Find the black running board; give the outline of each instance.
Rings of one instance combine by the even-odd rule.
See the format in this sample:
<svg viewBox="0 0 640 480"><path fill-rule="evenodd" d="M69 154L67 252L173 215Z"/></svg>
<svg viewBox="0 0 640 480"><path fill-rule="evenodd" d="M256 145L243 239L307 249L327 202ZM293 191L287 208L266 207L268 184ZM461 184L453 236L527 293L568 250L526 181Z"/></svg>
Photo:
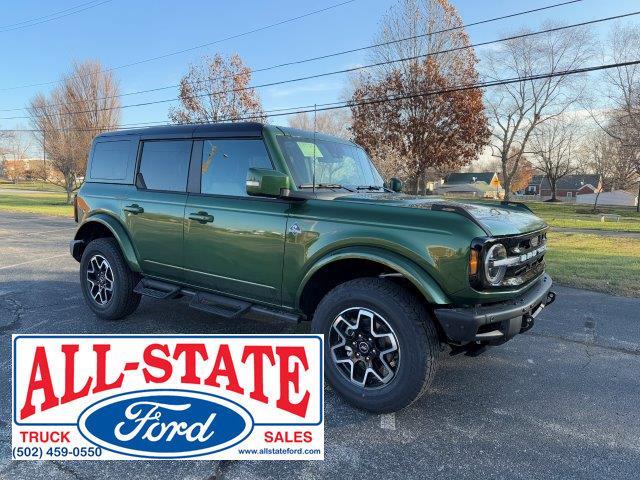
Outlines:
<svg viewBox="0 0 640 480"><path fill-rule="evenodd" d="M167 282L149 278L144 278L134 287L134 292L157 299L169 299L185 296L192 297L188 305L197 310L228 319L236 319L245 315L260 318L264 318L295 322L300 322L303 316L276 308L272 308L223 295L183 288Z"/></svg>
<svg viewBox="0 0 640 480"><path fill-rule="evenodd" d="M238 318L247 312L251 308L252 304L247 302L220 295L202 292L197 292L192 298L189 306L195 309L202 311L221 317L229 319L234 319Z"/></svg>
<svg viewBox="0 0 640 480"><path fill-rule="evenodd" d="M173 298L180 293L180 287L164 282L152 279L144 278L134 287L134 292L143 295L158 299L164 299Z"/></svg>

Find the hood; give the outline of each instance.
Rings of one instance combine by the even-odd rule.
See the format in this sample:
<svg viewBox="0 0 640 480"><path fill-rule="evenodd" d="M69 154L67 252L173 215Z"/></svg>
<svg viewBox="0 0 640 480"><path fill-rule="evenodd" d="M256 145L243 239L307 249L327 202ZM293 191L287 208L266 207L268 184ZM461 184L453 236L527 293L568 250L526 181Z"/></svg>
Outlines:
<svg viewBox="0 0 640 480"><path fill-rule="evenodd" d="M336 201L349 201L388 205L409 208L443 211L451 211L454 215L456 210L466 216L470 216L492 236L514 235L527 233L546 227L546 223L530 211L526 205L512 202L508 203L469 201L454 201L436 196L419 196L391 193L377 193L352 194L336 197Z"/></svg>

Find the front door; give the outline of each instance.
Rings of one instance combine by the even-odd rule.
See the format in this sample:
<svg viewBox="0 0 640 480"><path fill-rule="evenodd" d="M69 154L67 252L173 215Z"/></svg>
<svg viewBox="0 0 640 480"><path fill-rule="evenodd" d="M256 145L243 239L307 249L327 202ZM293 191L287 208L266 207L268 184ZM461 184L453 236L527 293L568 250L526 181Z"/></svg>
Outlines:
<svg viewBox="0 0 640 480"><path fill-rule="evenodd" d="M199 192L189 194L185 210L185 281L195 286L254 300L279 305L281 301L282 272L284 253L284 239L289 202L283 200L251 197L246 195L246 174L250 167L273 168L262 139L217 139L194 142L194 159L200 151L200 182L196 188Z"/></svg>
<svg viewBox="0 0 640 480"><path fill-rule="evenodd" d="M124 217L145 274L177 281L183 281L183 226L184 210L187 198L186 191L192 140L154 140L143 142L136 179L136 186L122 203Z"/></svg>

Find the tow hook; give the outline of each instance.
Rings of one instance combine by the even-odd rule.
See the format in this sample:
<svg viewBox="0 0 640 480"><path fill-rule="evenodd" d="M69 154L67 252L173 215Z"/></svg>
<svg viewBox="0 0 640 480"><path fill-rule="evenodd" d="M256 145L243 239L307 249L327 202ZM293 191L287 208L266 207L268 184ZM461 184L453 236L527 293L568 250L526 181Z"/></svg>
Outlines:
<svg viewBox="0 0 640 480"><path fill-rule="evenodd" d="M546 307L547 306L551 304L555 301L556 297L556 293L552 291L550 291L547 293L547 297L545 302L544 302Z"/></svg>

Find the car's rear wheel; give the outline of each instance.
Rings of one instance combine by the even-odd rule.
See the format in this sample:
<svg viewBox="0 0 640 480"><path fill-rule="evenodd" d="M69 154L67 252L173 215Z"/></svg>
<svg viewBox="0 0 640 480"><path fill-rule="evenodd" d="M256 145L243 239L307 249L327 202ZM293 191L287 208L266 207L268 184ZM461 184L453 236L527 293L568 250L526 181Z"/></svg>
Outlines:
<svg viewBox="0 0 640 480"><path fill-rule="evenodd" d="M83 253L80 265L80 281L82 290L86 303L97 316L105 319L114 320L122 318L132 313L138 307L141 297L133 291L137 280L137 275L131 271L122 255L115 239L111 238L101 238L92 241L88 244Z"/></svg>
<svg viewBox="0 0 640 480"><path fill-rule="evenodd" d="M352 404L360 408L379 413L396 411L408 406L424 394L434 377L439 349L438 334L425 306L419 298L400 286L388 280L377 278L363 278L350 281L340 285L328 293L319 304L312 321L312 332L324 334L325 348L325 368L327 379L333 388Z"/></svg>

